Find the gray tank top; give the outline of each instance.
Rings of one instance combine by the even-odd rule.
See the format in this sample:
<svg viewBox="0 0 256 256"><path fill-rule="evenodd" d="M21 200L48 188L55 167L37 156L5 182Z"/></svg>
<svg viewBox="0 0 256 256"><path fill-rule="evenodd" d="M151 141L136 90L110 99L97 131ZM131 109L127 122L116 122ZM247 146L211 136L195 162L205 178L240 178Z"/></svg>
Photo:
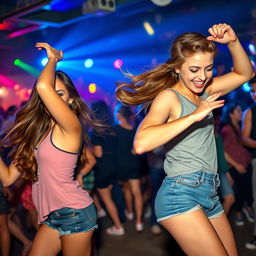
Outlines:
<svg viewBox="0 0 256 256"><path fill-rule="evenodd" d="M213 116L212 112L201 121L194 123L189 127L173 139L168 143L166 145L166 151L167 149L166 157L164 163L164 169L167 176L171 177L184 174L192 173L198 171L203 171L211 173L217 173L217 161L216 146L214 134L214 123ZM181 111L180 118L190 114L196 110L197 105L193 103L181 94L174 90L170 89L175 92L181 104ZM200 99L206 99L208 96L206 92L204 92Z"/></svg>

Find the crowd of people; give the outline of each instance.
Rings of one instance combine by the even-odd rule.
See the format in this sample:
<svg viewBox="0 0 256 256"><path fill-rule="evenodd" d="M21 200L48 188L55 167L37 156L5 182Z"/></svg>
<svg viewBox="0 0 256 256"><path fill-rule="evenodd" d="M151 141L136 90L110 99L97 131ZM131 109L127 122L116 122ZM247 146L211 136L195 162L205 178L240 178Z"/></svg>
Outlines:
<svg viewBox="0 0 256 256"><path fill-rule="evenodd" d="M195 33L185 33L177 37L170 48L170 59L155 68L137 76L128 75L132 82L121 82L117 85L116 96L118 100L114 106L102 100L91 102L90 107L79 95L71 79L66 73L56 70L57 62L63 59L63 52L55 49L46 43L37 43L36 48L47 52L48 60L33 88L30 99L19 106L10 106L7 111L1 110L0 207L0 245L2 256L7 256L10 252L10 233L24 244L22 255L57 255L61 250L64 255L92 255L93 231L98 228L97 219L108 215L112 222L111 226L104 231L109 235L122 236L126 233L124 221L134 221L134 229L141 233L144 228L144 219L150 207L151 218L150 222L152 234L157 235L162 232L161 225L172 235L187 255L217 255L238 255L232 231L228 219L230 212L234 210L234 223L239 226L244 225L245 219L253 223L256 212L256 197L255 193L256 181L256 119L255 104L242 112L238 103L225 102L221 97L250 80L252 101L256 102L256 81L251 63L232 28L226 24L217 24L210 28L208 37ZM218 77L213 77L213 63L216 52L215 42L227 45L233 60L233 71ZM26 211L28 224L37 232L32 242L26 235L16 212L21 205ZM256 249L256 224L253 237L245 246L249 249ZM143 107L137 115L138 105ZM196 229L199 236L193 236Z"/></svg>

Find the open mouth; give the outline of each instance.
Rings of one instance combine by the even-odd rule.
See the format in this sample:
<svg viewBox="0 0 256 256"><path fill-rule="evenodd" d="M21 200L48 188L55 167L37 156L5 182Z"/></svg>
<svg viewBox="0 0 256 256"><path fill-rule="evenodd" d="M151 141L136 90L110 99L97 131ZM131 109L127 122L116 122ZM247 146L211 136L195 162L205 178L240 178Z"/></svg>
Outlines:
<svg viewBox="0 0 256 256"><path fill-rule="evenodd" d="M205 82L199 81L201 82L197 81L193 81L194 86L197 88L203 88L205 84Z"/></svg>

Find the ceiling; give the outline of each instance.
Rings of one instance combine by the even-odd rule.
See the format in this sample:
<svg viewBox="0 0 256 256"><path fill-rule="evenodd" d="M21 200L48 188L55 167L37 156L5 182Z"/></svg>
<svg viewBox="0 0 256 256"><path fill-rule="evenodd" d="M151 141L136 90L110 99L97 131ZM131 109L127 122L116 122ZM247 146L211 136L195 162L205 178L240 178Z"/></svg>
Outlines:
<svg viewBox="0 0 256 256"><path fill-rule="evenodd" d="M95 10L83 9L83 3L86 7L92 0L0 0L0 51L0 86L7 86L1 80L1 75L9 78L27 88L32 88L36 77L12 64L18 58L39 71L42 67L40 61L45 55L44 51L38 52L33 46L37 41L48 42L56 48L64 50L64 57L62 69L76 79L76 83L85 98L90 97L84 90L84 85L93 82L97 83L101 94L108 93L112 95L115 88L115 82L123 77L120 71L113 69L113 61L118 58L123 60L124 67L133 73L140 73L145 66L164 62L168 57L168 48L173 39L180 33L194 31L207 35L207 30L211 25L224 22L229 24L234 28L247 51L249 42L256 46L256 0L174 0L165 7L159 7L150 0L116 0L116 8L113 12L103 11L103 15L98 15ZM222 63L222 71L230 70L231 60L227 47L218 44L220 53L216 63ZM147 20L155 30L155 34L151 37L146 33L143 24ZM87 58L93 58L96 64L90 69L85 69L82 62ZM113 0L97 0L101 1L115 1Z"/></svg>

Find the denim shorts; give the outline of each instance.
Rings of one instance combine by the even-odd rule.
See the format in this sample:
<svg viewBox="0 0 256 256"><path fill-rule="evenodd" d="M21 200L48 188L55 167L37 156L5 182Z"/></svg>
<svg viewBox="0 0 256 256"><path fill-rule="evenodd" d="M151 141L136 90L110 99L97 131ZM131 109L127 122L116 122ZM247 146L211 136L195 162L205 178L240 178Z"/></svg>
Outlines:
<svg viewBox="0 0 256 256"><path fill-rule="evenodd" d="M193 173L171 177L166 177L163 182L157 194L155 202L155 211L158 223L159 222L174 216L191 212L195 210L202 209L209 218L219 217L224 211L219 199L217 191L220 184L218 173L214 174L202 171L198 171Z"/></svg>
<svg viewBox="0 0 256 256"><path fill-rule="evenodd" d="M66 207L51 212L46 220L42 222L42 224L46 224L51 228L55 229L59 231L59 236L61 237L63 235L68 235L81 232L86 232L94 229L98 227L96 222L97 218L95 209L94 204L92 204L87 207L81 209L77 209Z"/></svg>

